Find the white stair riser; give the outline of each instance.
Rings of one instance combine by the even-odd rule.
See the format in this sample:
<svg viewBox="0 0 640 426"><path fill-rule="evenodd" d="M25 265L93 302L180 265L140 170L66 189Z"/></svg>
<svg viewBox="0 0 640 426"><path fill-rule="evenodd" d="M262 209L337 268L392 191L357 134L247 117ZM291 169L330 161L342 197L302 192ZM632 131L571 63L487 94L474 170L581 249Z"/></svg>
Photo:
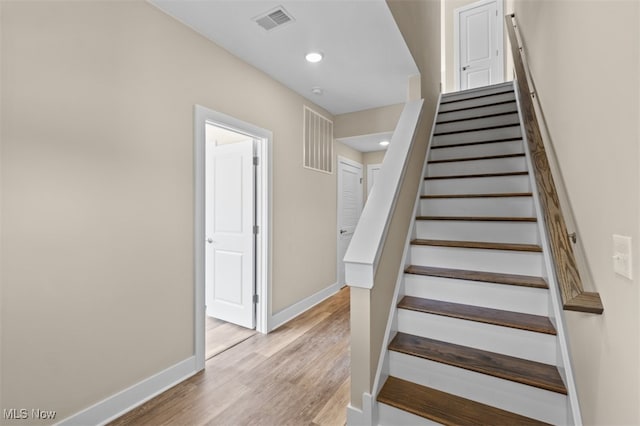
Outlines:
<svg viewBox="0 0 640 426"><path fill-rule="evenodd" d="M506 101L511 101L515 100L515 93L513 92L504 93L485 97L481 98L471 99L442 104L441 104L439 108L439 112L444 112L461 109L469 108L473 108L481 106L493 104Z"/></svg>
<svg viewBox="0 0 640 426"><path fill-rule="evenodd" d="M542 276L542 254L538 252L532 252L501 250L467 248L412 245L410 249L410 264L416 265L448 268L513 274L537 276Z"/></svg>
<svg viewBox="0 0 640 426"><path fill-rule="evenodd" d="M519 118L517 113L512 113L508 114L474 119L468 119L454 122L437 124L435 127L435 134L441 133L452 132L466 131L475 129L506 125L519 124Z"/></svg>
<svg viewBox="0 0 640 426"><path fill-rule="evenodd" d="M512 172L527 171L527 167L525 157L515 157L496 159L491 159L467 161L461 161L441 163L429 164L427 168L427 176L447 176L469 174Z"/></svg>
<svg viewBox="0 0 640 426"><path fill-rule="evenodd" d="M548 316L549 311L548 290L544 289L504 284L493 283L408 274L404 275L405 295L423 298L484 307L543 316Z"/></svg>
<svg viewBox="0 0 640 426"><path fill-rule="evenodd" d="M488 405L525 416L554 424L563 424L566 420L566 396L561 394L467 370L412 356L390 351L390 375L422 385L453 394Z"/></svg>
<svg viewBox="0 0 640 426"><path fill-rule="evenodd" d="M398 332L415 335L512 356L553 365L556 363L556 336L477 322L402 309L397 309Z"/></svg>
<svg viewBox="0 0 640 426"><path fill-rule="evenodd" d="M426 220L416 220L416 236L420 239L454 240L461 241L501 242L506 243L531 244L539 244L538 229L538 224L535 222L508 222L468 221Z"/></svg>
<svg viewBox="0 0 640 426"><path fill-rule="evenodd" d="M498 94L506 92L513 91L513 83L511 82L496 85L488 86L443 94L442 97L442 102L447 102L454 101L463 100L471 98L475 98L479 96L485 96Z"/></svg>
<svg viewBox="0 0 640 426"><path fill-rule="evenodd" d="M468 143L471 142L490 141L511 138L517 138L521 137L520 127L516 125L502 128L485 130L472 131L468 132L434 136L433 139L433 146Z"/></svg>
<svg viewBox="0 0 640 426"><path fill-rule="evenodd" d="M461 198L421 199L419 209L419 214L426 216L496 216L519 217L535 217L535 212L533 202L533 197L496 197L474 198Z"/></svg>
<svg viewBox="0 0 640 426"><path fill-rule="evenodd" d="M396 408L382 403L377 403L378 411L378 425L383 426L441 426L441 424Z"/></svg>
<svg viewBox="0 0 640 426"><path fill-rule="evenodd" d="M483 177L469 178L433 179L424 181L422 187L422 195L466 194L502 193L527 192L531 191L530 179L528 175L515 175L513 176Z"/></svg>
<svg viewBox="0 0 640 426"><path fill-rule="evenodd" d="M444 160L449 159L468 158L482 156L496 155L515 154L524 153L524 146L522 140L514 140L516 141L498 142L464 146L456 147L458 146L444 148L432 149L429 157L430 161Z"/></svg>
<svg viewBox="0 0 640 426"><path fill-rule="evenodd" d="M480 108L448 112L439 113L437 119L438 122L442 122L452 120L457 120L478 117L487 115L511 112L517 112L517 107L515 102L509 102L496 105L492 105Z"/></svg>

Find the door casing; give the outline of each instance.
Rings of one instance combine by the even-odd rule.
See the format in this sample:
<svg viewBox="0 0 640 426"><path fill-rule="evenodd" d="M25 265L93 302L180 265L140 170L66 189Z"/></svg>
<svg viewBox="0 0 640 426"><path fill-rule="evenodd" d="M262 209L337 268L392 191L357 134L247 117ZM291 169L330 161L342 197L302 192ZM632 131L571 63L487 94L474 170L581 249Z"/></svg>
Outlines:
<svg viewBox="0 0 640 426"><path fill-rule="evenodd" d="M205 206L205 126L207 122L249 135L257 141L256 155L258 164L256 170L256 223L259 228L256 240L255 265L256 273L256 292L258 299L256 306L256 331L263 333L268 333L269 308L271 296L271 219L272 215L271 190L272 186L271 163L272 132L222 113L212 110L200 105L194 105L194 184L195 188L194 201L194 309L195 313L194 322L195 353L197 370L204 369L205 357Z"/></svg>
<svg viewBox="0 0 640 426"><path fill-rule="evenodd" d="M358 217L362 212L362 208L363 192L362 188L363 174L363 165L359 163L341 156L338 156L337 167L337 192L336 190L337 198L337 219L336 238L337 260L336 281L341 284L346 284L341 281L341 268L344 269L344 264L342 256L340 254L341 235L340 231L342 200L342 189L341 164L345 164L359 169L360 173L359 207Z"/></svg>

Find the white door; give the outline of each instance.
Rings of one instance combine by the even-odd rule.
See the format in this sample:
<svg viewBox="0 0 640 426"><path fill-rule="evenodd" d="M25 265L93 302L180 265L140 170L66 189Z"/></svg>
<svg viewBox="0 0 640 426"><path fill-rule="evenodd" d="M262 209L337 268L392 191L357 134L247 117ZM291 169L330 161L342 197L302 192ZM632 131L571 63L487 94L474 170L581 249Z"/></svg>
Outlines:
<svg viewBox="0 0 640 426"><path fill-rule="evenodd" d="M225 144L220 144L215 140L206 140L206 194L205 211L206 255L205 270L207 315L248 328L255 328L255 321L253 297L254 293L254 169L253 162L254 140Z"/></svg>
<svg viewBox="0 0 640 426"><path fill-rule="evenodd" d="M503 82L503 30L502 3L497 0L482 1L457 9L454 14L458 37L457 52L458 75L459 87L462 90L475 88Z"/></svg>
<svg viewBox="0 0 640 426"><path fill-rule="evenodd" d="M370 194L372 188L378 174L382 165L383 164L371 164L367 165L367 194Z"/></svg>
<svg viewBox="0 0 640 426"><path fill-rule="evenodd" d="M357 224L362 210L363 186L362 182L363 172L363 166L356 162L338 156L338 198L337 202L338 206L337 219L337 258L338 280L340 285L345 285L345 269L343 260Z"/></svg>

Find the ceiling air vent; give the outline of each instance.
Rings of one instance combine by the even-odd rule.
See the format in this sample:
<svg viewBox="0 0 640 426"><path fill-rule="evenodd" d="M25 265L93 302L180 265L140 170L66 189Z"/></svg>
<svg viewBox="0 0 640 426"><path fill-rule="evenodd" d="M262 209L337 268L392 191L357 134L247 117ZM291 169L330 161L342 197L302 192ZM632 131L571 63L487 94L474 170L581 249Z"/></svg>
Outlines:
<svg viewBox="0 0 640 426"><path fill-rule="evenodd" d="M263 28L268 31L293 21L292 17L281 5L279 7L259 16L252 19L259 24Z"/></svg>

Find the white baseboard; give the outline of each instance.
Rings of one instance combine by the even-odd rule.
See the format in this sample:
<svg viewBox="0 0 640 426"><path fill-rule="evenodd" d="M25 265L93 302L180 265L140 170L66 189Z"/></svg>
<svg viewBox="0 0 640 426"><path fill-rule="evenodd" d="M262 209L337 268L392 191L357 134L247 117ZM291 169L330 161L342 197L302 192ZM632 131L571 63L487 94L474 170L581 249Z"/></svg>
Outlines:
<svg viewBox="0 0 640 426"><path fill-rule="evenodd" d="M77 413L60 421L57 425L65 426L86 425L104 425L163 392L193 375L197 373L195 357L192 356L160 372Z"/></svg>
<svg viewBox="0 0 640 426"><path fill-rule="evenodd" d="M359 409L349 404L347 408L347 426L371 426L377 423L377 416L374 410L376 409L375 405L376 403L371 394L365 392L363 395L363 408Z"/></svg>
<svg viewBox="0 0 640 426"><path fill-rule="evenodd" d="M339 291L343 287L339 283L335 283L322 290L286 308L271 316L269 323L268 332L272 331L306 311Z"/></svg>
<svg viewBox="0 0 640 426"><path fill-rule="evenodd" d="M347 415L346 426L361 426L365 424L364 419L364 414L362 410L352 406L350 403L347 407Z"/></svg>

